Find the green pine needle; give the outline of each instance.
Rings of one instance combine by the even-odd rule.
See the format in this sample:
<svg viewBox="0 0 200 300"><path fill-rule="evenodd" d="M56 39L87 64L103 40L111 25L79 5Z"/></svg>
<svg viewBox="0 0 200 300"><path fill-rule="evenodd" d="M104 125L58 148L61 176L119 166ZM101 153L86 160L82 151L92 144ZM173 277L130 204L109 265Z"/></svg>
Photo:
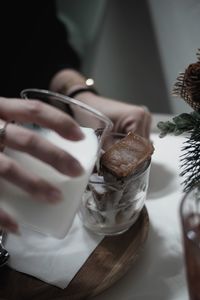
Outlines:
<svg viewBox="0 0 200 300"><path fill-rule="evenodd" d="M200 115L199 113L194 111L189 114L187 113L183 113L179 115L172 118L172 121L160 122L157 125L157 126L160 131L160 137L163 137L167 135L168 134L180 135L184 133L185 132L189 132L196 127L199 127L200 129Z"/></svg>
<svg viewBox="0 0 200 300"><path fill-rule="evenodd" d="M192 131L191 134L184 143L184 145L182 149L183 153L181 156L181 167L182 171L179 175L185 177L184 181L183 182L184 187L184 191L187 191L191 189L193 185L200 181L200 134L199 127L195 127Z"/></svg>
<svg viewBox="0 0 200 300"><path fill-rule="evenodd" d="M188 191L193 185L200 181L200 113L194 111L189 114L187 113L183 113L179 115L174 117L171 121L163 122L159 122L157 125L160 131L160 137L164 137L168 134L179 135L185 133L189 133L189 137L186 137L186 141L182 149L183 154L182 154L180 159L181 161L181 166L182 172L181 170L180 176L184 177L184 181L182 183L184 187L184 191Z"/></svg>

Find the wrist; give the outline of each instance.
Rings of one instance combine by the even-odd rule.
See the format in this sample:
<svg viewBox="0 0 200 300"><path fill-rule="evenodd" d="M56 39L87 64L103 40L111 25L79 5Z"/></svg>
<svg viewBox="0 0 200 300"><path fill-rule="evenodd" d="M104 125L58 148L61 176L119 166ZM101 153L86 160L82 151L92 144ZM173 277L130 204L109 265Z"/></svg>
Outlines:
<svg viewBox="0 0 200 300"><path fill-rule="evenodd" d="M73 98L80 94L88 92L95 94L98 94L95 88L94 87L94 80L92 79L87 79L81 74L75 70L71 69L66 69L57 73L53 78L50 84L50 89L56 92L64 94L68 96L69 97Z"/></svg>
<svg viewBox="0 0 200 300"><path fill-rule="evenodd" d="M91 93L97 95L98 95L98 93L94 87L92 86L88 86L85 82L85 85L76 85L74 86L66 92L66 95L71 98L76 98L80 95L84 93L84 94L87 93Z"/></svg>

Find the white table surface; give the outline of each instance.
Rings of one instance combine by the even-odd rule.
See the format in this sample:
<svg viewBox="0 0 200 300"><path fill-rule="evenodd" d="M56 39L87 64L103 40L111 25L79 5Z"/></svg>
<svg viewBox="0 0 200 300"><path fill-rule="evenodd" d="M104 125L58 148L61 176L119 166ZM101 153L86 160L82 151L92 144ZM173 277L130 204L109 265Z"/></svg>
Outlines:
<svg viewBox="0 0 200 300"><path fill-rule="evenodd" d="M150 227L148 239L140 256L136 262L123 277L112 286L101 294L93 298L95 300L148 300L188 300L188 296L186 283L181 230L179 214L179 209L180 201L183 195L181 183L182 179L179 176L180 166L180 162L179 158L181 151L182 144L185 138L182 136L177 137L173 136L168 136L162 139L158 137L158 132L154 132L151 136L155 149L153 156L150 177L149 189L146 204L150 219ZM160 120L169 118L169 116L158 116L154 120L154 125Z"/></svg>
<svg viewBox="0 0 200 300"><path fill-rule="evenodd" d="M181 148L185 137L181 136L177 137L173 136L168 136L162 139L158 135L158 130L156 130L156 125L159 120L168 120L171 116L161 115L155 115L153 121L153 128L151 138L153 142L155 149L152 159L152 163L150 175L150 181L146 204L149 213L150 223L149 236L139 257L135 264L131 266L128 272L118 281L111 287L99 295L92 299L97 300L188 300L187 288L186 286L181 229L180 225L179 210L180 201L183 195L181 183L182 179L179 177Z"/></svg>

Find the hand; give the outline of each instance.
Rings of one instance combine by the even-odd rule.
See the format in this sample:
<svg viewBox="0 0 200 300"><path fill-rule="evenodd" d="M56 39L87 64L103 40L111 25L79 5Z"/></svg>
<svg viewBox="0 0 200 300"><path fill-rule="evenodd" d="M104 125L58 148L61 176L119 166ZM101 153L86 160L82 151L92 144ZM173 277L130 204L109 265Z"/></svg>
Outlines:
<svg viewBox="0 0 200 300"><path fill-rule="evenodd" d="M10 99L0 98L0 114L1 124L13 120L20 123L27 122L31 122L54 130L63 137L70 140L79 140L83 138L83 135L79 128L73 119L61 111L48 105L36 100ZM3 139L3 144L8 147L20 151L25 152L51 165L64 174L72 176L77 176L81 174L83 170L79 163L70 155L63 150L57 147L32 131L12 123L8 123L6 127L5 135ZM33 174L31 174L16 162L1 152L0 155L0 177L18 186L34 196L41 201L56 202L61 199L61 192L55 186ZM18 224L11 217L1 210L0 211L0 228L2 228L12 232L17 232L18 228Z"/></svg>
<svg viewBox="0 0 200 300"><path fill-rule="evenodd" d="M121 109L121 113L116 116L114 120L113 119L114 125L113 131L115 132L119 132L124 133L133 132L143 137L148 138L149 138L150 134L151 125L152 119L151 115L147 107L127 104L122 106Z"/></svg>
<svg viewBox="0 0 200 300"><path fill-rule="evenodd" d="M108 99L90 92L84 92L77 94L75 98L86 104L87 104L103 113L112 120L114 126L113 131L121 133L127 133L130 131L134 132L146 138L149 138L151 123L151 115L147 108L143 106L135 105L130 104L119 101ZM65 94L68 94L69 90L75 87L85 86L85 77L81 74L75 70L69 69L64 69L55 74L50 84L50 89L53 91Z"/></svg>
<svg viewBox="0 0 200 300"><path fill-rule="evenodd" d="M105 98L95 95L90 92L77 94L76 99L77 99L95 108L103 113L112 120L114 126L112 131L122 133L127 133L131 131L140 135L146 138L149 138L152 118L150 113L145 106L134 105L118 101Z"/></svg>

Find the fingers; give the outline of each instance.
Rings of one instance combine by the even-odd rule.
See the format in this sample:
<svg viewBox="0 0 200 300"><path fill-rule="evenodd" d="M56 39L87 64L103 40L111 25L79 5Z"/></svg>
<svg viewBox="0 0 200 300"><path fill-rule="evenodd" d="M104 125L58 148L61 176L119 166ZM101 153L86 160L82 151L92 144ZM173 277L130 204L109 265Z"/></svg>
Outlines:
<svg viewBox="0 0 200 300"><path fill-rule="evenodd" d="M7 214L2 210L0 208L0 229L2 229L12 233L17 233L18 231L18 224Z"/></svg>
<svg viewBox="0 0 200 300"><path fill-rule="evenodd" d="M74 177L82 174L83 169L79 162L76 160L69 154L67 152L51 143L46 139L35 133L34 132L19 126L12 124L8 124L6 130L6 134L4 140L4 144L10 148L12 148L16 150L25 152L45 162L55 168L60 172L67 175Z"/></svg>
<svg viewBox="0 0 200 300"><path fill-rule="evenodd" d="M29 172L24 169L17 163L13 160L1 153L0 154L0 177L16 185L20 188L21 188L30 194L34 197L36 201L42 201L51 203L55 203L61 200L62 196L62 195L59 189L50 183Z"/></svg>
<svg viewBox="0 0 200 300"><path fill-rule="evenodd" d="M144 137L149 138L150 136L152 121L152 116L150 112L148 111L146 111L144 119L145 126L144 127Z"/></svg>
<svg viewBox="0 0 200 300"><path fill-rule="evenodd" d="M116 132L127 133L131 131L142 136L146 138L149 138L151 125L151 114L144 107L140 106L129 106L129 110L128 110L119 117L115 123L114 129Z"/></svg>
<svg viewBox="0 0 200 300"><path fill-rule="evenodd" d="M131 117L128 119L126 124L124 126L126 134L127 133L131 131L137 134L138 134L143 137L148 138L149 138L150 134L151 123L151 119L149 115L145 114L144 115L141 119L137 120L133 117Z"/></svg>
<svg viewBox="0 0 200 300"><path fill-rule="evenodd" d="M39 125L53 130L65 138L76 141L85 138L77 123L69 116L60 110L36 100L8 99L0 98L0 118L6 121L10 121L14 120L21 123L35 123ZM9 124L6 129L6 133L3 142L10 148L29 153L31 155L51 165L59 171L70 176L76 176L81 174L83 170L79 163L70 155L61 149L52 144L48 141L40 136L29 130L12 124ZM2 153L0 153L0 178L4 179L17 186L33 196L35 200L53 203L62 200L62 193L56 186L37 176L22 168L18 163ZM0 210L0 227L11 232L18 232L18 224L8 215L4 211Z"/></svg>
<svg viewBox="0 0 200 300"><path fill-rule="evenodd" d="M84 138L83 134L79 127L73 119L65 113L60 110L53 107L40 101L34 100L14 99L0 98L0 117L5 120L10 121L14 120L17 122L24 122L35 123L40 125L54 130L58 133L65 138L72 140L80 140Z"/></svg>

